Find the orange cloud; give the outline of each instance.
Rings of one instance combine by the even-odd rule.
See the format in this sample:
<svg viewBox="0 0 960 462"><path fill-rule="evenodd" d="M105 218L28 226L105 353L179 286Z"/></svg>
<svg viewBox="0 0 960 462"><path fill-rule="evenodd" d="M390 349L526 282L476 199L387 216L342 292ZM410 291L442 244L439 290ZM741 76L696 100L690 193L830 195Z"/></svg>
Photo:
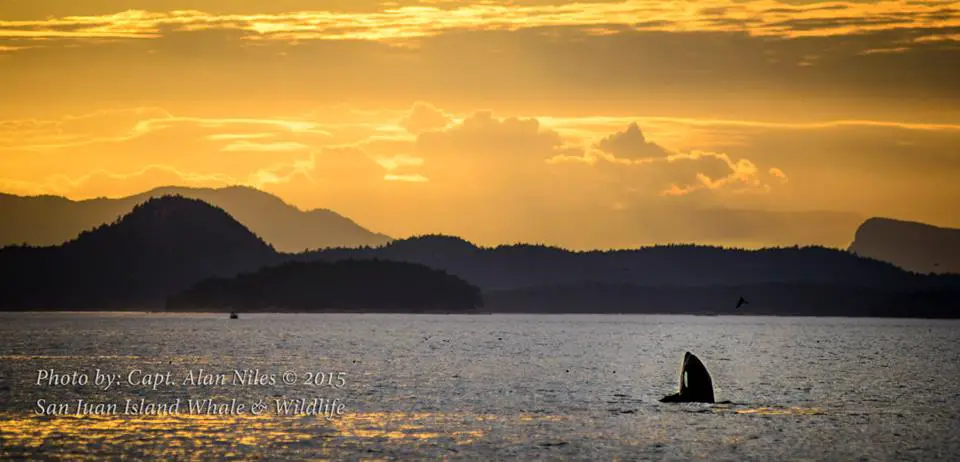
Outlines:
<svg viewBox="0 0 960 462"><path fill-rule="evenodd" d="M403 175L393 174L386 174L384 177L385 180L390 181L395 181L408 182L415 183L426 182L429 180L427 178L421 175L417 174L407 174Z"/></svg>
<svg viewBox="0 0 960 462"><path fill-rule="evenodd" d="M597 148L618 158L625 159L637 159L667 156L669 152L657 144L647 140L645 136L640 129L636 122L632 122L624 132L618 132L603 139L597 143Z"/></svg>
<svg viewBox="0 0 960 462"><path fill-rule="evenodd" d="M506 219L519 221L557 211L606 209L637 210L652 204L784 208L835 207L842 210L885 210L898 196L904 204L921 202L938 214L944 197L956 197L950 173L955 171L956 124L848 120L801 123L658 117L597 116L593 117L498 116L486 111L463 115L422 104L445 115L448 125L414 134L400 126L416 109L348 111L340 124L333 113L276 115L272 118L175 115L159 109L102 112L96 115L50 120L26 119L0 121L0 149L6 150L0 190L24 194L49 193L80 197L134 193L165 184L211 185L238 184L267 188L305 207L341 207L394 234L399 234L386 217L402 221L408 229L443 222L438 216L469 206L484 212L490 236L499 235ZM240 142L259 147L295 143L288 152L252 148L242 155L224 154L223 147ZM864 187L852 191L848 184L875 184L876 178L897 178L903 185L882 192ZM111 140L112 144L83 147L83 143ZM837 160L836 169L822 169L825 161ZM401 209L401 204L419 204L420 210ZM42 153L21 149L47 145ZM919 179L906 185L903 176ZM942 198L919 202L916 197Z"/></svg>
<svg viewBox="0 0 960 462"><path fill-rule="evenodd" d="M236 179L220 173L201 173L181 170L168 165L148 165L137 170L123 173L118 173L103 169L98 169L78 177L71 177L60 174L55 174L40 182L22 181L11 179L0 179L0 190L8 191L27 195L42 195L46 194L63 195L76 199L83 199L99 197L121 197L142 192L152 186L177 185L203 187L218 187L242 183Z"/></svg>
<svg viewBox="0 0 960 462"><path fill-rule="evenodd" d="M770 175L776 177L780 179L781 183L785 183L789 181L785 173L781 170L775 167L771 167L768 171Z"/></svg>
<svg viewBox="0 0 960 462"><path fill-rule="evenodd" d="M0 120L0 149L11 149L37 151L70 148L96 143L111 142L125 142L149 132L148 121L160 121L173 117L163 109L152 107L134 107L136 108L103 110L81 115L68 115L52 120L26 119Z"/></svg>
<svg viewBox="0 0 960 462"><path fill-rule="evenodd" d="M393 156L376 158L376 162L388 170L395 170L407 166L418 166L423 164L424 159L418 157L414 157L401 154L398 154Z"/></svg>
<svg viewBox="0 0 960 462"><path fill-rule="evenodd" d="M670 150L646 138L637 124L633 121L626 129L603 138L595 144L595 149L598 153L583 155L581 163L595 165L601 160L611 165L632 166L652 166L658 170L657 177L661 179L682 178L689 183L682 186L672 182L668 188L659 192L663 196L683 196L698 190L714 190L737 184L741 185L740 192L769 192L769 185L765 184L757 175L759 170L753 162L744 158L734 160L728 154L697 150L686 152L678 152ZM576 157L559 157L550 160L554 163L576 162ZM779 169L774 168L778 173L783 174Z"/></svg>
<svg viewBox="0 0 960 462"><path fill-rule="evenodd" d="M224 141L242 140L257 139L268 138L276 135L273 133L219 133L208 135L206 138L213 141L219 141L226 140Z"/></svg>
<svg viewBox="0 0 960 462"><path fill-rule="evenodd" d="M212 118L176 116L162 109L153 107L140 107L129 109L104 110L77 116L69 115L55 120L17 119L0 121L0 149L34 151L46 151L67 149L100 143L123 143L157 132L186 127L210 130L226 129L233 130L254 128L257 132L248 134L224 133L205 135L206 139L217 141L235 141L225 147L225 151L278 150L296 150L305 147L296 143L255 143L244 140L274 136L278 134L293 134L332 137L331 133L323 128L321 124L307 120L262 118ZM261 130L273 130L268 133Z"/></svg>
<svg viewBox="0 0 960 462"><path fill-rule="evenodd" d="M221 148L221 151L230 152L264 152L293 151L306 149L310 146L296 142L283 142L259 143L242 140L233 142Z"/></svg>
<svg viewBox="0 0 960 462"><path fill-rule="evenodd" d="M512 117L508 118L496 118L491 111L479 111L465 118L457 124L445 130L422 132L417 139L417 151L428 155L450 157L471 154L482 155L485 159L504 158L514 161L531 158L539 162L548 158L554 150L563 146L562 139L557 132L542 127L537 119Z"/></svg>
<svg viewBox="0 0 960 462"><path fill-rule="evenodd" d="M245 175L231 175L220 173L200 173L168 165L152 164L133 171L119 173L105 169L96 169L80 176L54 174L41 181L20 180L15 178L0 178L0 191L26 195L50 194L67 196L76 199L96 197L120 197L141 192L154 187L170 185L178 185L202 187L216 187L232 185L241 185L259 188L285 184L301 179L316 184L320 187L334 190L356 184L362 187L369 187L371 181L424 181L420 175L391 175L387 178L381 178L385 169L360 151L353 149L328 149L311 153L308 157L286 162L279 162L253 171ZM368 181L359 181L364 177Z"/></svg>
<svg viewBox="0 0 960 462"><path fill-rule="evenodd" d="M803 130L822 129L845 127L869 127L932 131L960 131L960 124L952 123L924 123L905 121L850 119L830 120L815 122L780 122L756 120L681 117L645 116L626 116L559 117L553 116L535 116L543 125L552 129L561 130L573 129L578 127L593 128L589 133L593 133L597 130L607 130L636 122L645 126L666 124L671 125L697 127L720 127Z"/></svg>
<svg viewBox="0 0 960 462"><path fill-rule="evenodd" d="M404 128L410 133L417 134L424 131L443 128L450 124L451 118L442 111L431 105L423 102L419 102L414 105L409 114L400 121L400 126Z"/></svg>
<svg viewBox="0 0 960 462"><path fill-rule="evenodd" d="M949 30L960 25L960 14L940 1L893 0L873 3L839 2L800 5L768 0L737 2L730 0L710 0L692 4L651 0L626 0L619 2L596 2L516 5L512 3L476 2L457 3L455 7L417 6L388 7L374 12L302 11L268 14L217 14L193 10L161 12L133 10L103 15L53 17L41 20L0 20L0 37L32 39L93 38L124 39L148 39L162 36L170 30L193 31L216 29L241 30L252 40L361 40L392 41L413 39L459 30L514 30L538 27L579 26L594 35L614 33L619 28L632 30L745 32L757 36L788 37L849 35L897 29Z"/></svg>
<svg viewBox="0 0 960 462"><path fill-rule="evenodd" d="M766 193L771 191L770 185L762 182L757 175L758 169L754 163L747 159L740 159L734 162L725 154L702 152L697 152L689 155L678 155L668 157L668 162L674 162L678 160L694 160L704 158L712 158L722 160L730 170L725 174L714 179L706 174L698 172L695 176L697 183L686 185L682 187L672 184L668 189L661 191L661 195L680 196L699 190L715 190L734 185L740 185L740 188L734 190L733 193Z"/></svg>
<svg viewBox="0 0 960 462"><path fill-rule="evenodd" d="M28 46L18 46L4 45L0 45L0 53L9 53L38 47Z"/></svg>

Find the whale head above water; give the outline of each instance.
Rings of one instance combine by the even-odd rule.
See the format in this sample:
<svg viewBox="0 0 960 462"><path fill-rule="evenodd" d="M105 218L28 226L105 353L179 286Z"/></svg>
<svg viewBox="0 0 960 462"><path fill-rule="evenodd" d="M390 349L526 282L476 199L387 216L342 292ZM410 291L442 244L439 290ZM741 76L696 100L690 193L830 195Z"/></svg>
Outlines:
<svg viewBox="0 0 960 462"><path fill-rule="evenodd" d="M713 389L712 380L706 368L700 360L690 352L686 352L684 358L680 376L680 388L678 393L661 398L660 402L690 402L711 403L715 403Z"/></svg>

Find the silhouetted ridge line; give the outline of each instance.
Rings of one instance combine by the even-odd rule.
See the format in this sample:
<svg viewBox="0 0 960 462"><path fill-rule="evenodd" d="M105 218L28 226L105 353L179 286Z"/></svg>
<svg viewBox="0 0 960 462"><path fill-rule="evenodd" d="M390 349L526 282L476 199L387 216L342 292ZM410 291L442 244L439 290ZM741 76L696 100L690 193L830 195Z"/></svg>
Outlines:
<svg viewBox="0 0 960 462"><path fill-rule="evenodd" d="M254 273L244 273L229 279L216 278L203 281L183 292L169 298L167 304L168 310L189 311L193 310L242 311L297 311L320 312L330 311L395 312L469 312L483 305L480 289L452 275L421 265L372 259L374 260L345 260L333 263L321 262L291 262L262 269Z"/></svg>
<svg viewBox="0 0 960 462"><path fill-rule="evenodd" d="M323 274L348 286L361 287L356 277L373 284L370 274L391 275L392 264L378 263L363 271L347 271L344 280L329 270L339 261L386 261L433 268L483 290L486 311L525 312L726 313L734 309L730 301L749 293L749 301L736 314L956 317L960 276L932 276L907 272L893 265L835 249L804 247L740 250L698 245L666 245L627 250L573 252L543 245L526 244L480 247L458 237L433 235L401 240L377 247L329 249L295 254L280 254L224 211L199 200L173 196L150 200L116 222L85 232L65 245L43 248L17 246L0 249L0 310L81 309L139 309L161 307L169 297L209 278L226 278L287 262L320 262L313 266L295 266L292 280L307 284L324 282L295 274ZM290 288L304 297L296 300L265 298L265 303L281 304L293 310L334 309L329 294L311 292L306 288ZM383 300L351 299L345 295L338 299L351 309L442 310L427 299L428 307L413 308L413 295L393 306ZM447 311L468 311L460 298L452 298ZM431 281L437 278L419 270L409 270ZM202 304L194 301L192 306L200 310ZM261 309L273 309L266 305L254 305Z"/></svg>
<svg viewBox="0 0 960 462"><path fill-rule="evenodd" d="M377 258L418 263L442 269L480 286L485 290L501 290L555 284L567 284L593 280L614 283L694 286L790 282L848 284L875 287L924 285L930 280L903 270L889 263L857 256L841 250L818 247L790 247L753 250L742 250L700 245L666 245L627 250L593 251L571 251L549 246L522 244L480 247L462 239L445 236L422 236L392 242L376 248L348 249L329 249L297 255L297 259L333 261L346 258Z"/></svg>

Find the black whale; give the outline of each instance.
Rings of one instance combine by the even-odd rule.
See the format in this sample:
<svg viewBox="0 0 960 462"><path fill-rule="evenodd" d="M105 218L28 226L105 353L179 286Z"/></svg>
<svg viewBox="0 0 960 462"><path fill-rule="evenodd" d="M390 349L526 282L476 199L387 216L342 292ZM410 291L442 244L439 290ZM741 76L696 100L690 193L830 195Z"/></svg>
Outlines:
<svg viewBox="0 0 960 462"><path fill-rule="evenodd" d="M660 402L672 403L685 402L715 403L712 380L707 370L703 364L696 356L689 352L686 352L684 358L680 376L680 389L678 393L666 396L660 399Z"/></svg>

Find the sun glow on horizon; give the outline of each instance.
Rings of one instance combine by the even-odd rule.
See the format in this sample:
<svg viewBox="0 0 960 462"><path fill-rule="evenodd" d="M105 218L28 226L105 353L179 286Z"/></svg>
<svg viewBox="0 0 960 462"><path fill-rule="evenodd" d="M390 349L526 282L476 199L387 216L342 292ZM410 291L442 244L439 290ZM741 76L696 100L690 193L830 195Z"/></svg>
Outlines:
<svg viewBox="0 0 960 462"><path fill-rule="evenodd" d="M849 223L874 214L960 227L954 208L960 197L960 144L955 77L960 2L912 1L786 3L773 0L712 0L677 5L651 1L399 2L387 6L370 1L310 10L245 1L224 6L213 0L183 0L174 10L137 10L109 0L100 5L17 4L0 22L0 97L9 102L0 111L0 192L25 195L53 194L75 199L127 196L168 184L198 187L249 186L269 192L302 209L330 208L376 231L396 236L443 232L490 244L518 241L544 242L578 248L675 241L750 243L830 243L839 247L849 240ZM831 217L815 232L810 217Z"/></svg>

